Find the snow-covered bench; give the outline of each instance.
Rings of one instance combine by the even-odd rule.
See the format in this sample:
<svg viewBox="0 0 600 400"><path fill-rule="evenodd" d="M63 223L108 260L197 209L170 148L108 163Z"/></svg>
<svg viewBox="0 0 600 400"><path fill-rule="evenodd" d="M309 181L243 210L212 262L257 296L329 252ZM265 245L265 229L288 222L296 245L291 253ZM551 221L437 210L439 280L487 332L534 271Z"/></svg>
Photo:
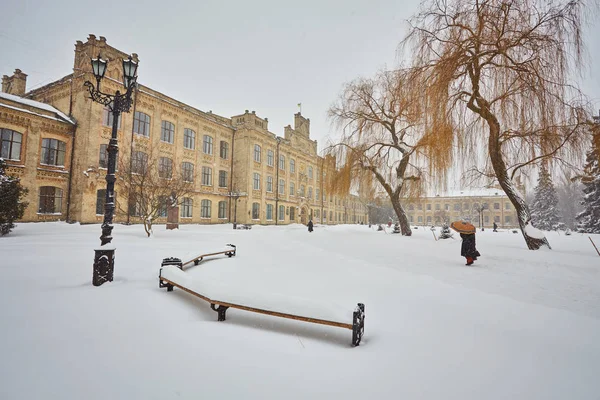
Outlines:
<svg viewBox="0 0 600 400"><path fill-rule="evenodd" d="M194 257L188 261L181 263L181 260L175 258L163 259L163 265L167 265L169 264L164 264L164 260L171 260L171 265L178 265L180 262L183 268L192 263L194 263L194 265L198 265L205 257L213 256L223 254L229 257L235 256L237 250L235 245L231 244L227 244L226 246L232 247L229 249L217 252L202 254ZM178 262L173 260L179 260Z"/></svg>
<svg viewBox="0 0 600 400"><path fill-rule="evenodd" d="M257 313L348 329L352 330L352 346L359 346L364 332L365 306L361 303L353 310L333 304L326 304L307 299L275 294L256 293L246 286L233 288L213 282L207 282L192 278L177 265L162 264L159 275L159 287L166 287L168 291L172 291L174 286L208 302L213 310L218 313L218 321L225 321L227 309L234 308Z"/></svg>

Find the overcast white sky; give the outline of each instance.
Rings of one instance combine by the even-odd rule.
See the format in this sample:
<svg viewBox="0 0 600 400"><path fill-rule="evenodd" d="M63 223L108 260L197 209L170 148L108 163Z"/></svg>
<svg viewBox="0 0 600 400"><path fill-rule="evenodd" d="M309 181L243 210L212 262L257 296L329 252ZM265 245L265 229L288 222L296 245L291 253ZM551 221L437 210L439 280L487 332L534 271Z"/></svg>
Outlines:
<svg viewBox="0 0 600 400"><path fill-rule="evenodd" d="M81 0L3 0L0 15L0 74L11 75L16 67L28 74L28 89L57 79L72 72L75 40L85 41L89 33L106 37L109 44L127 53L138 53L140 59L139 82L197 108L228 117L250 110L269 119L269 130L283 136L283 126L293 123L293 114L298 111L297 103L302 103L302 114L311 119L311 138L319 140L319 151L324 147L326 137L336 135L326 116L327 109L337 97L344 83L357 77L372 75L380 69L397 64L396 49L407 28L406 20L417 11L418 1L366 0L242 1L204 0L200 1L162 0L133 1L121 0L91 1ZM600 105L600 29L598 25L588 28L590 63L585 80L585 92Z"/></svg>

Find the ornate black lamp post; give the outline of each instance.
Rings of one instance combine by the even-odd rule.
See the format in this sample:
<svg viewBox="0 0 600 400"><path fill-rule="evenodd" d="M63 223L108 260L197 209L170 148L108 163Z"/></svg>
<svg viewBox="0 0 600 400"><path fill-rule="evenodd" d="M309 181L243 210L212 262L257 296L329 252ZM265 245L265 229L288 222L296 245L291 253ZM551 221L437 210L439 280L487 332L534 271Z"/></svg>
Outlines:
<svg viewBox="0 0 600 400"><path fill-rule="evenodd" d="M236 189L228 193L228 195L232 200L233 198L234 203L233 230L237 229L237 203L239 198L244 196L247 194L245 193L240 192Z"/></svg>
<svg viewBox="0 0 600 400"><path fill-rule="evenodd" d="M115 174L118 149L117 134L119 120L121 112L129 112L132 102L132 94L136 85L138 63L129 58L122 61L123 67L123 82L126 92L122 94L119 90L113 95L100 92L100 83L106 71L107 61L99 57L91 60L93 72L96 79L96 85L89 81L84 83L88 90L92 100L108 107L113 116L112 133L108 148L108 165L106 177L106 190L104 218L102 224L101 247L95 250L93 277L92 284L98 287L107 281L113 281L115 246L107 246L112 240L111 233L113 229L113 215L115 207L114 185L116 179Z"/></svg>

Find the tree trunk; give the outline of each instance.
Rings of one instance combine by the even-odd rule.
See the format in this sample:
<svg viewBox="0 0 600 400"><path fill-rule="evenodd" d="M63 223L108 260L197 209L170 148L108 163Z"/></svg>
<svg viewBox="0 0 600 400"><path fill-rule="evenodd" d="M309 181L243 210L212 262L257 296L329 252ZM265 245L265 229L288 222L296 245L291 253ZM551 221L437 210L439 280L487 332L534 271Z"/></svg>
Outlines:
<svg viewBox="0 0 600 400"><path fill-rule="evenodd" d="M147 237L149 237L151 236L152 228L152 222L150 221L146 218L144 218L144 228L147 235Z"/></svg>
<svg viewBox="0 0 600 400"><path fill-rule="evenodd" d="M540 239L529 236L525 231L525 227L531 219L530 211L526 203L512 181L507 172L506 164L502 157L502 152L500 140L500 125L496 118L489 112L483 111L483 116L488 124L490 132L488 146L489 154L496 177L500 185L515 208L522 233L527 245L530 250L537 250L543 245L550 247L546 238Z"/></svg>
<svg viewBox="0 0 600 400"><path fill-rule="evenodd" d="M399 199L392 196L390 196L391 202L398 219L401 230L402 236L412 236L412 231L408 219L404 210L400 203Z"/></svg>

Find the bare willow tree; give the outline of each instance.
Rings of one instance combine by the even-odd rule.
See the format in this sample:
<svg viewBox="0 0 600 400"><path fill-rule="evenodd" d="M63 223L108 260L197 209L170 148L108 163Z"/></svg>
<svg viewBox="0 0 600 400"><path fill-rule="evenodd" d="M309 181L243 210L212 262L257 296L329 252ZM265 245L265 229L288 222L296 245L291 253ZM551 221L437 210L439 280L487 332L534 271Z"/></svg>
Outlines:
<svg viewBox="0 0 600 400"><path fill-rule="evenodd" d="M412 233L401 199L419 196L423 188L424 164L419 164L429 156L430 163L442 172L447 166L436 154L448 153L450 142L436 139L437 133L428 129L423 117L422 100L411 71L407 69L381 72L374 79L358 79L347 84L341 94L339 99L329 110L329 116L343 132L339 142L328 149L344 162L332 184L341 192L347 191L355 180L366 177L376 181L387 193L400 225L401 233L409 237Z"/></svg>
<svg viewBox="0 0 600 400"><path fill-rule="evenodd" d="M536 230L530 228L530 213L527 203L515 184L519 173L542 163L567 163L582 152L584 134L589 112L583 109L583 96L569 78L582 68L583 47L581 26L585 9L582 0L559 1L511 0L429 0L422 4L422 11L412 19L410 32L402 43L402 48L414 53L414 68L419 70L430 113L437 115L447 133L457 141L463 155L477 155L478 143L487 143L487 155L485 165L479 167L479 172L495 177L516 209L521 230L529 249L534 250L549 242Z"/></svg>
<svg viewBox="0 0 600 400"><path fill-rule="evenodd" d="M143 223L146 234L149 238L152 233L152 227L155 220L161 217L166 217L169 208L181 204L183 199L194 192L194 171L186 165L187 169L174 166L172 158L159 156L150 149L141 149L132 153L131 158L123 157L119 163L118 185L121 192L129 194L125 203L118 202L117 208L120 213L140 218Z"/></svg>

